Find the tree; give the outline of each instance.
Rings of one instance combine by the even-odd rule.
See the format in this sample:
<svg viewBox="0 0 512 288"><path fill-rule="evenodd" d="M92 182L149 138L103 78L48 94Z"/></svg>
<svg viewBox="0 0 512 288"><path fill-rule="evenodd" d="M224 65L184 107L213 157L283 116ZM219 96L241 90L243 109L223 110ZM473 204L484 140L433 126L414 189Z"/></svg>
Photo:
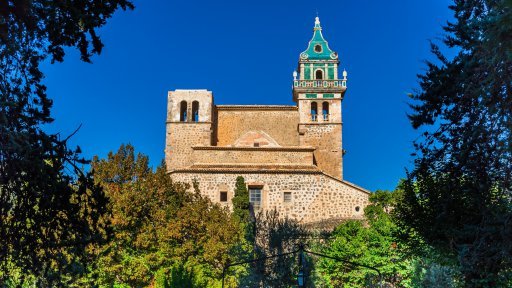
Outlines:
<svg viewBox="0 0 512 288"><path fill-rule="evenodd" d="M96 32L117 9L134 8L128 0L80 1L5 0L0 2L0 203L0 281L7 281L14 270L24 274L38 275L39 286L63 285L63 274L75 275L83 273L83 263L87 260L86 245L103 240L105 235L101 217L105 212L106 200L100 188L94 185L91 174L83 173L79 167L87 162L79 156L79 149L72 150L67 147L67 139L61 139L58 135L45 133L40 125L52 123L50 112L52 101L46 96L46 87L42 84L43 74L38 67L48 57L53 61L63 61L65 47L75 47L79 49L82 60L89 62L92 55L101 53L102 43Z"/></svg>
<svg viewBox="0 0 512 288"><path fill-rule="evenodd" d="M414 259L413 264L414 273L411 278L412 287L424 288L437 287L449 288L462 287L459 280L460 278L459 271L452 265L442 265L438 263L432 261L432 259L428 257L424 258L420 258Z"/></svg>
<svg viewBox="0 0 512 288"><path fill-rule="evenodd" d="M412 95L412 113L409 117L414 128L423 128L424 135L415 145L418 156L413 170L404 184L404 194L395 211L404 235L410 241L414 240L412 235L458 260L467 287L496 287L510 284L512 264L512 194L512 0L485 1L481 0L456 1L450 7L454 12L456 20L443 28L448 33L443 42L449 47L456 50L456 56L449 60L437 45L432 44L432 51L438 59L438 63L427 62L428 68L425 74L419 76L421 90Z"/></svg>
<svg viewBox="0 0 512 288"><path fill-rule="evenodd" d="M250 210L249 193L244 179L241 175L236 178L236 181L234 193L234 197L232 198L233 208L233 213L234 217L238 219L242 223L250 223Z"/></svg>
<svg viewBox="0 0 512 288"><path fill-rule="evenodd" d="M244 232L226 209L214 204L199 192L196 182L193 191L189 191L190 185L172 182L163 163L154 171L148 166L149 158L141 153L136 154L133 145L121 145L116 153L110 152L105 160L95 157L92 163L96 181L103 186L110 201L109 207L111 212L110 220L114 234L110 241L98 249L95 270L99 280L96 284L111 286L116 285L127 285L131 287L144 287L156 282L167 283L172 287L181 285L197 287L210 287L219 281L224 265L229 261L237 261L238 254L234 253L244 242Z"/></svg>
<svg viewBox="0 0 512 288"><path fill-rule="evenodd" d="M324 254L360 264L378 268L382 274L382 283L386 283L395 287L412 287L409 279L412 274L412 258L403 253L402 243L397 242L394 235L397 228L388 212L395 204L396 192L378 190L369 197L370 204L364 209L367 223L357 220L348 220L337 227L332 234L329 241L321 247ZM378 287L379 280L375 271L362 267L353 266L329 259L320 258L317 266L321 277L325 279L330 287Z"/></svg>
<svg viewBox="0 0 512 288"><path fill-rule="evenodd" d="M281 217L276 210L271 210L258 213L255 222L255 243L256 257L261 258L284 254L298 250L300 244L304 242L303 238L307 233L303 226L296 221L291 219ZM262 285L265 287L293 287L296 283L297 254L290 254L269 259L260 262L253 266L252 275L252 287L258 287Z"/></svg>
<svg viewBox="0 0 512 288"><path fill-rule="evenodd" d="M245 239L249 245L254 245L256 232L255 219L254 214L251 218L251 205L249 197L249 192L246 185L245 180L241 175L236 178L236 182L234 192L234 197L232 198L233 208L232 216L239 224L242 230L245 231Z"/></svg>

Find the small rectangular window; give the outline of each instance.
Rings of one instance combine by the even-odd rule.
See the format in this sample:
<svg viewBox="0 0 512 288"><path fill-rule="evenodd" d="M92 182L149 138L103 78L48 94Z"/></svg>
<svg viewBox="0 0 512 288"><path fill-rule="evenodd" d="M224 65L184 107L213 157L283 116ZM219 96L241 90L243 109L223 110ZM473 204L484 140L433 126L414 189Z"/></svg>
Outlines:
<svg viewBox="0 0 512 288"><path fill-rule="evenodd" d="M258 142L254 142L253 145L255 147L260 147Z"/></svg>
<svg viewBox="0 0 512 288"><path fill-rule="evenodd" d="M253 206L254 209L257 210L260 208L261 204L261 187L249 187L249 198L250 202Z"/></svg>
<svg viewBox="0 0 512 288"><path fill-rule="evenodd" d="M293 201L292 200L292 193L290 192L284 192L283 196L283 200L285 203Z"/></svg>
<svg viewBox="0 0 512 288"><path fill-rule="evenodd" d="M223 202L227 202L227 192L223 191L221 191L220 194L220 201Z"/></svg>

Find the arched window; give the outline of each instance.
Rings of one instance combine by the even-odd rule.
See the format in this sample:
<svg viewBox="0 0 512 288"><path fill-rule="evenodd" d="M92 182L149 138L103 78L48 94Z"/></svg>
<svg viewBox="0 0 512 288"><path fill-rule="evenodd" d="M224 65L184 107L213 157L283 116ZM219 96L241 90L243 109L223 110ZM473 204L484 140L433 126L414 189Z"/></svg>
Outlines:
<svg viewBox="0 0 512 288"><path fill-rule="evenodd" d="M197 101L193 101L192 106L192 116L193 122L199 122L199 102Z"/></svg>
<svg viewBox="0 0 512 288"><path fill-rule="evenodd" d="M311 102L311 121L317 121L317 116L318 112L317 107L317 103L315 102Z"/></svg>
<svg viewBox="0 0 512 288"><path fill-rule="evenodd" d="M186 122L187 120L187 102L185 101L181 101L180 106L180 121L182 122Z"/></svg>
<svg viewBox="0 0 512 288"><path fill-rule="evenodd" d="M323 120L325 121L329 121L329 103L327 102L323 102L322 104L322 108Z"/></svg>
<svg viewBox="0 0 512 288"><path fill-rule="evenodd" d="M319 69L320 70L316 70L315 75L315 79L320 80L324 79L323 78L323 71Z"/></svg>

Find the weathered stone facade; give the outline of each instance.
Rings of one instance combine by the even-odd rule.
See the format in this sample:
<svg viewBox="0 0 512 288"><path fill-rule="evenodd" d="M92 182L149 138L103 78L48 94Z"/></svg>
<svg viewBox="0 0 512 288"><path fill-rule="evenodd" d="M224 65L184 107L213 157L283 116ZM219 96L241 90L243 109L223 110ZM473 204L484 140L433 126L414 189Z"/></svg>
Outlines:
<svg viewBox="0 0 512 288"><path fill-rule="evenodd" d="M215 126L217 132L214 144L218 146L228 146L233 145L241 136L249 131L263 131L282 146L299 146L300 144L297 135L297 126L299 122L299 115L297 107L293 106L240 106L216 105L217 120Z"/></svg>
<svg viewBox="0 0 512 288"><path fill-rule="evenodd" d="M342 117L341 108L346 89L346 71L342 79L338 79L338 55L329 48L321 33L320 23L317 17L312 39L307 50L300 55L299 65L300 77L294 72L293 95L296 106L272 105L214 105L212 92L205 90L177 90L168 92L167 134L166 139L166 163L171 177L176 181L190 182L197 179L201 191L215 202L231 207L236 176L243 176L248 184L253 205L259 209L277 209L282 216L293 218L307 224L336 219L359 218L363 216L363 209L367 205L369 191L343 180Z"/></svg>
<svg viewBox="0 0 512 288"><path fill-rule="evenodd" d="M200 168L173 172L172 176L174 180L191 183L195 178L199 183L200 191L208 196L214 201L231 207L231 201L220 202L220 192L227 192L229 200L233 195L233 191L235 187L236 176L243 176L248 186L262 187L262 209L277 209L282 216L293 218L305 223L318 222L328 219L342 219L363 217L363 209L366 205L368 196L363 189L326 175L318 171L278 171L274 172L264 171L247 171L243 174L240 170L231 172L226 170L215 171ZM291 192L291 202L284 202L284 192Z"/></svg>

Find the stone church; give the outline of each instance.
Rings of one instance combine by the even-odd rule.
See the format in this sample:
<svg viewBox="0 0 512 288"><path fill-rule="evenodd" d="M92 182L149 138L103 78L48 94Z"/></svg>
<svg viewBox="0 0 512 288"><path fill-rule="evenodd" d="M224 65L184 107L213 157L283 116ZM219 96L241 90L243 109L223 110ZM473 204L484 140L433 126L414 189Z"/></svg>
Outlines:
<svg viewBox="0 0 512 288"><path fill-rule="evenodd" d="M195 178L199 183L201 193L209 196L213 201L231 207L236 177L242 175L248 186L251 203L255 211L277 209L281 216L292 218L306 224L313 224L319 222L363 217L363 209L367 205L369 192L343 179L342 118L342 103L347 87L347 74L344 70L339 78L338 68L340 61L336 52L332 51L323 36L319 18L316 17L312 38L306 50L299 55L298 72L293 72L293 100L296 105L214 105L212 92L205 90L177 90L168 92L165 159L170 174L174 181L191 183Z"/></svg>

